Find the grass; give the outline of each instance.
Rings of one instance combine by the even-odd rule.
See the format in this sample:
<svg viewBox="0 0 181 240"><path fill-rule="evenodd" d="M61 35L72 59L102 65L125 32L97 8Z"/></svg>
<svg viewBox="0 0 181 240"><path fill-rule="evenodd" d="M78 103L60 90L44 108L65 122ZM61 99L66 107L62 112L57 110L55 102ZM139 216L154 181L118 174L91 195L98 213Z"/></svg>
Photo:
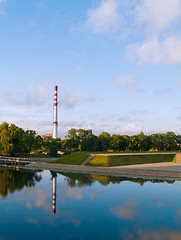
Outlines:
<svg viewBox="0 0 181 240"><path fill-rule="evenodd" d="M49 163L62 164L75 165L79 165L84 161L87 159L90 154L88 153L72 153L72 154L60 157L59 159L52 161Z"/></svg>
<svg viewBox="0 0 181 240"><path fill-rule="evenodd" d="M87 165L88 166L100 166L104 167L121 166L139 164L154 163L167 162L171 162L174 160L175 154L154 154L150 155L136 155L112 156L101 156L97 155L92 158Z"/></svg>
<svg viewBox="0 0 181 240"><path fill-rule="evenodd" d="M52 156L43 154L29 154L31 155L27 155L26 158L52 158Z"/></svg>

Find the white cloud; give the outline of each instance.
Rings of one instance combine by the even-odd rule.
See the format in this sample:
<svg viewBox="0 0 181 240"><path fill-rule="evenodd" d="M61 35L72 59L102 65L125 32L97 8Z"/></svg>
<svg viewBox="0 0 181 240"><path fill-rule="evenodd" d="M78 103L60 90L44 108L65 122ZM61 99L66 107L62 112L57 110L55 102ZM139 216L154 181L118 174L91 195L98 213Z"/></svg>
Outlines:
<svg viewBox="0 0 181 240"><path fill-rule="evenodd" d="M172 131L176 134L181 134L181 125L178 125L178 126L172 129L171 131Z"/></svg>
<svg viewBox="0 0 181 240"><path fill-rule="evenodd" d="M136 126L136 124L134 123L130 123L130 124L126 126L122 129L122 133L125 133L133 135L133 134L138 133L142 131L143 131L141 127L140 126Z"/></svg>
<svg viewBox="0 0 181 240"><path fill-rule="evenodd" d="M33 209L34 207L39 208L43 208L45 211L50 212L51 210L51 206L47 200L47 193L44 189L40 187L37 187L33 189L25 188L23 192L23 198L17 197L16 196L16 201L18 202L22 202L28 207L26 208Z"/></svg>
<svg viewBox="0 0 181 240"><path fill-rule="evenodd" d="M100 4L96 9L92 9L88 10L88 14L87 12L88 18L86 24L87 26L91 26L93 30L93 32L100 34L102 34L117 31L115 30L119 29L120 23L122 18L121 15L118 10L120 0L102 0Z"/></svg>
<svg viewBox="0 0 181 240"><path fill-rule="evenodd" d="M26 222L34 224L37 224L39 222L38 219L32 218L26 218Z"/></svg>
<svg viewBox="0 0 181 240"><path fill-rule="evenodd" d="M135 9L135 16L136 20L140 23L146 23L148 26L148 30L153 31L163 30L169 27L171 24L176 22L181 15L181 4L180 0L141 0L137 5Z"/></svg>
<svg viewBox="0 0 181 240"><path fill-rule="evenodd" d="M166 87L168 88L158 88L154 90L154 94L158 95L161 94L169 93L173 90L172 89L171 87Z"/></svg>
<svg viewBox="0 0 181 240"><path fill-rule="evenodd" d="M50 84L48 83L44 84L39 84L36 86L33 84L28 87L27 90L23 90L16 92L13 91L13 93L9 91L7 91L4 93L5 101L11 105L19 105L26 106L37 105L41 105L47 100L49 96L48 91L50 88Z"/></svg>
<svg viewBox="0 0 181 240"><path fill-rule="evenodd" d="M121 31L123 32L128 30L133 32L135 30L135 26L134 21L136 24L136 28L141 27L143 31L146 28L150 34L155 33L159 31L168 29L171 26L178 23L181 15L181 0L142 0L134 1L106 0L101 0L99 5L95 8L89 9L87 13L88 19L87 17L86 25L92 28L93 32L100 34L111 33L120 30L120 27L122 27ZM127 26L125 25L127 22Z"/></svg>
<svg viewBox="0 0 181 240"><path fill-rule="evenodd" d="M0 8L0 15L5 15L5 12L3 8ZM7 2L7 0L0 0L0 4L4 2Z"/></svg>
<svg viewBox="0 0 181 240"><path fill-rule="evenodd" d="M79 227L81 223L81 221L77 218L73 215L75 215L74 212L68 211L62 211L60 212L61 216L61 223L65 224L66 223L71 223L75 225L77 227Z"/></svg>
<svg viewBox="0 0 181 240"><path fill-rule="evenodd" d="M181 85L181 79L178 79L176 82L176 84Z"/></svg>
<svg viewBox="0 0 181 240"><path fill-rule="evenodd" d="M89 101L92 102L96 102L101 100L101 98L95 94L93 94L89 97Z"/></svg>
<svg viewBox="0 0 181 240"><path fill-rule="evenodd" d="M159 207L164 206L164 205L170 207L172 205L171 202L170 202L166 200L154 199L154 202L158 208Z"/></svg>
<svg viewBox="0 0 181 240"><path fill-rule="evenodd" d="M138 229L135 231L130 231L124 230L126 231L121 232L121 239L133 240L131 239L138 240L142 239L149 240L180 240L181 236L181 231L177 230L175 230L163 228L159 229L158 227L155 229L151 229L153 230L148 229L144 230L140 229Z"/></svg>
<svg viewBox="0 0 181 240"><path fill-rule="evenodd" d="M65 94L64 97L64 103L65 107L70 108L74 108L76 104L77 105L79 103L83 102L84 98L82 93L76 93L74 94Z"/></svg>
<svg viewBox="0 0 181 240"><path fill-rule="evenodd" d="M137 207L139 203L133 200L131 200L128 202L123 206L119 206L116 208L111 208L111 212L116 216L121 219L127 219L131 220L135 218L134 217L137 211L136 207Z"/></svg>
<svg viewBox="0 0 181 240"><path fill-rule="evenodd" d="M66 185L58 185L57 192L61 192L61 201L64 202L65 202L65 200L70 198L80 200L84 199L83 198L82 190L77 188L72 188ZM59 191L60 190L62 191Z"/></svg>
<svg viewBox="0 0 181 240"><path fill-rule="evenodd" d="M136 115L134 114L139 115L143 115L147 114L147 110L143 109L138 110L140 109L132 109L128 112L130 113Z"/></svg>
<svg viewBox="0 0 181 240"><path fill-rule="evenodd" d="M179 36L172 36L168 38L161 42L160 42L155 38L149 41L147 41L141 44L137 44L129 45L127 48L128 52L128 57L134 59L138 60L138 62L143 63L164 64L181 64L181 40Z"/></svg>
<svg viewBox="0 0 181 240"><path fill-rule="evenodd" d="M127 91L132 92L137 92L139 90L137 81L135 79L132 75L123 75L125 76L121 76L117 78L114 82L114 84L118 85L118 86L126 89Z"/></svg>
<svg viewBox="0 0 181 240"><path fill-rule="evenodd" d="M130 121L130 117L128 116L121 116L119 119L119 121L123 122L127 122Z"/></svg>

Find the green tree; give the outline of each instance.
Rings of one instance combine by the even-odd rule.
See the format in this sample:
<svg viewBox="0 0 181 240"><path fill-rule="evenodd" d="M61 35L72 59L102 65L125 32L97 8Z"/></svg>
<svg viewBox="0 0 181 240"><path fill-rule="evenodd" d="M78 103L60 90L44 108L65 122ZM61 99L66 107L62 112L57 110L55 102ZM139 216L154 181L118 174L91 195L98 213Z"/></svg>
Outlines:
<svg viewBox="0 0 181 240"><path fill-rule="evenodd" d="M111 149L113 149L115 151L122 151L126 150L127 144L127 139L125 137L118 134L116 134L118 135L114 134L111 136L110 145Z"/></svg>
<svg viewBox="0 0 181 240"><path fill-rule="evenodd" d="M21 128L20 128L13 124L12 123L9 127L9 124L5 122L0 125L0 154L7 154L12 156L16 156L28 154L32 151L36 150L40 147L42 140L40 140L40 136L38 137L35 136L36 132L32 130L29 130L25 131Z"/></svg>
<svg viewBox="0 0 181 240"><path fill-rule="evenodd" d="M102 132L98 137L98 138L100 141L101 146L101 150L105 150L103 151L110 149L110 143L111 137L110 139L110 134L106 132Z"/></svg>
<svg viewBox="0 0 181 240"><path fill-rule="evenodd" d="M11 142L11 135L9 129L9 124L5 122L3 122L0 126L0 154L9 154L13 147L13 144Z"/></svg>
<svg viewBox="0 0 181 240"><path fill-rule="evenodd" d="M50 146L50 156L55 157L59 156L58 155L57 151L58 149L58 145L56 141L57 140L52 140Z"/></svg>
<svg viewBox="0 0 181 240"><path fill-rule="evenodd" d="M137 135L134 135L130 137L129 142L128 149L134 151L138 151L140 148L140 144L139 139Z"/></svg>
<svg viewBox="0 0 181 240"><path fill-rule="evenodd" d="M158 133L156 134L152 134L151 137L151 144L152 148L156 150L163 151L165 148L165 139L163 134Z"/></svg>
<svg viewBox="0 0 181 240"><path fill-rule="evenodd" d="M99 151L100 149L100 141L97 136L91 133L90 133L86 135L86 139L82 142L82 150L87 151Z"/></svg>
<svg viewBox="0 0 181 240"><path fill-rule="evenodd" d="M151 147L151 137L146 135L142 132L136 136L138 136L140 146L139 147L141 151L148 151Z"/></svg>
<svg viewBox="0 0 181 240"><path fill-rule="evenodd" d="M78 135L78 130L74 128L73 128L68 131L68 135L65 137L70 141L67 141L67 143L71 150L75 151L78 150L79 145L80 143L80 139Z"/></svg>
<svg viewBox="0 0 181 240"><path fill-rule="evenodd" d="M165 140L165 150L179 150L179 146L177 142L177 137L174 132L166 132L168 133L164 134Z"/></svg>

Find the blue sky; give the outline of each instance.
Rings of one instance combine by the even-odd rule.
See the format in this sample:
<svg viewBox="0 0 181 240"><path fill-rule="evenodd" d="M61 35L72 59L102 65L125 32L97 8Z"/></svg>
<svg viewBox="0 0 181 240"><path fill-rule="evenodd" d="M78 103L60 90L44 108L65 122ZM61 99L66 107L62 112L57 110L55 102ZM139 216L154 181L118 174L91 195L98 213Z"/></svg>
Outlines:
<svg viewBox="0 0 181 240"><path fill-rule="evenodd" d="M99 134L104 130L111 134L115 133L132 135L142 131L147 134L171 131L181 135L181 104L180 100L181 82L181 0L75 0L60 1L56 0L33 0L29 1L15 0L0 0L0 76L1 90L0 99L0 122L6 121L17 125L25 129L35 129L38 134L51 133L53 117L53 88L56 83L59 87L59 133L61 137L65 136L70 128L77 128L92 129L94 134Z"/></svg>

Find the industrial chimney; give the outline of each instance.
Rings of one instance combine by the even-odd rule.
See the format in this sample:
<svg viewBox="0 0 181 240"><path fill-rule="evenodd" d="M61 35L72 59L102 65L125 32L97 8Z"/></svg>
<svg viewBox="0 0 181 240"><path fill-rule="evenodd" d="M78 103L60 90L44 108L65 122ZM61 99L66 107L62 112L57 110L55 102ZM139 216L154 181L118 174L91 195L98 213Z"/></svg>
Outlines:
<svg viewBox="0 0 181 240"><path fill-rule="evenodd" d="M56 139L57 137L58 139L58 120L57 111L58 113L57 108L58 102L57 98L58 90L58 86L55 86L54 89L54 100L53 115L53 134L52 138Z"/></svg>

